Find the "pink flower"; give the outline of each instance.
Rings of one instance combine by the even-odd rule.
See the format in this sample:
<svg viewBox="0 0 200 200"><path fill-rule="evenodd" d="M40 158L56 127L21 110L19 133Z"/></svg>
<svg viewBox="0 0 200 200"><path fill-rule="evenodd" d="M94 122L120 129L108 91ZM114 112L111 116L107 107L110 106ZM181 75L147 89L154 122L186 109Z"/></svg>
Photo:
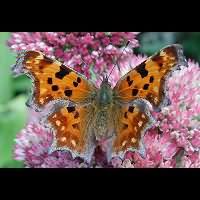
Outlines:
<svg viewBox="0 0 200 200"><path fill-rule="evenodd" d="M190 155L185 155L182 159L182 163L181 167L192 168L200 168L200 152L195 152Z"/></svg>
<svg viewBox="0 0 200 200"><path fill-rule="evenodd" d="M8 44L13 51L26 50L38 50L43 52L47 55L51 57L56 58L63 62L67 65L74 67L83 63L82 58L86 62L88 66L84 67L82 71L88 78L92 78L95 82L99 77L94 76L95 73L100 75L105 71L108 73L113 66L113 59L116 60L120 55L123 47L129 40L132 48L139 46L138 40L135 37L139 34L136 32L13 32L8 42ZM124 56L130 55L133 53L132 50L124 53ZM94 73L91 73L92 70Z"/></svg>

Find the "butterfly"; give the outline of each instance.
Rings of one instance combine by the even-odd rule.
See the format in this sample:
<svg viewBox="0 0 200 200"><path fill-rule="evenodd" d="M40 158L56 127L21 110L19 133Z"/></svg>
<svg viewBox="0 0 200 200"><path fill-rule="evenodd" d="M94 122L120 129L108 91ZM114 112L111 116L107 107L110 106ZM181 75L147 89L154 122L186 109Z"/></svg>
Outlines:
<svg viewBox="0 0 200 200"><path fill-rule="evenodd" d="M145 148L143 138L147 130L155 123L150 111L150 104L154 110L159 110L162 106L167 105L167 89L166 85L167 79L175 69L180 69L180 66L187 66L186 60L183 54L183 49L181 45L177 44L173 44L162 49L131 70L121 78L112 89L108 76L104 76L101 84L99 88L91 81L71 68L54 59L50 58L38 51L25 51L20 53L16 62L12 69L13 73L17 75L25 74L32 79L33 87L31 98L27 101L27 105L37 111L42 113L41 123L47 127L52 131L54 137L50 151L61 150L67 150L71 152L74 157L78 156L90 162L98 141L108 139L109 143L107 153L108 160L115 156L123 157L127 151L137 151L144 156Z"/></svg>

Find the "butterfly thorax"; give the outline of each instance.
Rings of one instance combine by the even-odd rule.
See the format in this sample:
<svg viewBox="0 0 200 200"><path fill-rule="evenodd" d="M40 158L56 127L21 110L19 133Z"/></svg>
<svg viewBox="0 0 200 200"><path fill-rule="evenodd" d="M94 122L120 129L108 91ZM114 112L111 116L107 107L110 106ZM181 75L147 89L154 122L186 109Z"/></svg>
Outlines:
<svg viewBox="0 0 200 200"><path fill-rule="evenodd" d="M103 81L98 92L97 93L96 101L97 105L100 108L98 109L103 109L103 110L108 108L108 106L109 108L112 102L113 92L111 87L107 81Z"/></svg>

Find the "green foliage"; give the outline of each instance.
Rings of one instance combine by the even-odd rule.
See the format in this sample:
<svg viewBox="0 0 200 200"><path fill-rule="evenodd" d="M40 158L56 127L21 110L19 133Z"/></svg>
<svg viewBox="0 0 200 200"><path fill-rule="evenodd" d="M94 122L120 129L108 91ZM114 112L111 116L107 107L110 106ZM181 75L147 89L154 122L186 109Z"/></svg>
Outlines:
<svg viewBox="0 0 200 200"><path fill-rule="evenodd" d="M7 66L12 62L14 62L14 58L13 56L6 46L6 40L9 36L9 33L5 33L7 32L3 33L0 33L0 89L1 93L0 96L0 103L5 103L11 99L12 97L13 92L12 89L12 79L10 75L10 71L8 67Z"/></svg>
<svg viewBox="0 0 200 200"><path fill-rule="evenodd" d="M175 43L179 43L183 45L185 54L187 58L190 58L200 62L200 32L144 32L140 34L139 39L141 45L139 49L138 50L139 53L150 55L154 53L165 46L168 45Z"/></svg>
<svg viewBox="0 0 200 200"><path fill-rule="evenodd" d="M139 40L141 44L140 49L139 49L141 53L149 55L153 54L160 49L167 45L175 43L176 39L176 35L178 35L174 32L144 32L139 36L140 38L140 40Z"/></svg>
<svg viewBox="0 0 200 200"><path fill-rule="evenodd" d="M5 105L0 105L0 167L15 167L19 166L19 162L12 160L13 154L12 156L13 152L14 138L16 137L16 133L19 132L24 125L26 121L27 115L25 106L24 101L25 103L26 97L24 96L18 96Z"/></svg>
<svg viewBox="0 0 200 200"><path fill-rule="evenodd" d="M194 59L198 61L200 61L200 33L198 32L184 32L183 34L179 33L178 38L180 42L181 40L184 47L185 51L186 52L188 57Z"/></svg>
<svg viewBox="0 0 200 200"><path fill-rule="evenodd" d="M10 35L10 33L5 32L1 32L0 35L0 92L1 90L0 97L0 167L21 167L22 163L13 160L13 151L14 139L16 135L24 126L26 122L27 114L27 110L25 106L25 102L27 98L24 94L30 88L30 81L29 81L23 77L18 78L14 79L11 74L10 65L15 64L15 55L10 51L6 45L6 42ZM22 94L24 95L16 95L18 94Z"/></svg>

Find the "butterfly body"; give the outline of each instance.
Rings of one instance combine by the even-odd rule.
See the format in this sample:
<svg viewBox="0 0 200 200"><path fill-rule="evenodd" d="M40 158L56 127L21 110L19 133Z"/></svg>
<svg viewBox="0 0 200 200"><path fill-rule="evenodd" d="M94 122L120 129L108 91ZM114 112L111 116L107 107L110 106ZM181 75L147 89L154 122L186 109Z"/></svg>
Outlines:
<svg viewBox="0 0 200 200"><path fill-rule="evenodd" d="M90 105L92 108L93 106L93 113L91 113L92 119L91 123L93 128L93 132L95 133L95 139L98 141L112 136L112 134L110 130L112 130L113 124L112 112L113 104L113 91L110 84L109 83L107 78L103 78L103 80L101 84L99 89L97 89L96 93L95 98L91 104Z"/></svg>
<svg viewBox="0 0 200 200"><path fill-rule="evenodd" d="M166 104L167 91L166 84L167 79L175 69L179 69L179 66L187 66L181 45L171 45L162 49L158 52L139 65L132 69L119 80L113 89L108 81L108 77L104 77L99 89L93 83L77 72L57 61L47 57L43 53L36 51L25 51L20 54L16 64L12 69L15 74L26 74L33 80L33 91L32 98L29 99L28 104L32 108L41 112L41 122L51 129L54 137L51 150L69 150L75 156L79 156L90 162L92 156L97 143L103 139L110 139L107 155L109 159L113 156L118 156L122 157L128 151L138 151L143 150L143 137L147 129L151 127L154 121L151 115L149 106L146 102L152 105L155 110Z"/></svg>

